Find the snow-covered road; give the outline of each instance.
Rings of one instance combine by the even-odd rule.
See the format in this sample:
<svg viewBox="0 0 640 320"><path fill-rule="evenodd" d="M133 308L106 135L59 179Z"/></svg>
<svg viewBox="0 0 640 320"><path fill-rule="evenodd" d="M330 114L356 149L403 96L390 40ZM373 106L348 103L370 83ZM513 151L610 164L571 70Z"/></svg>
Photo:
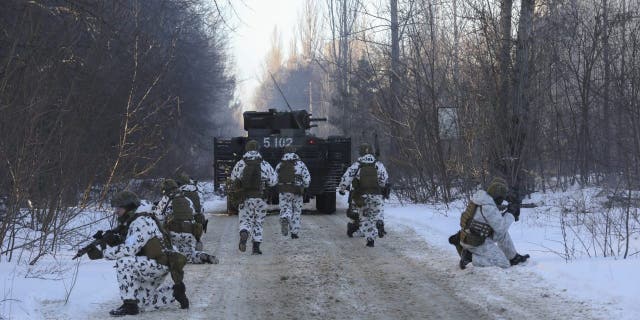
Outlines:
<svg viewBox="0 0 640 320"><path fill-rule="evenodd" d="M270 215L265 222L264 256L255 256L237 251L237 217L220 214L225 208L224 199L214 198L204 204L210 220L209 231L204 238L206 250L220 257L220 265L187 265L186 282L192 305L189 310L170 309L143 313L137 318L144 319L484 319L633 319L638 306L634 305L638 259L619 260L597 259L566 263L552 252L540 251L558 241L553 228L540 225L541 219L549 219L546 214L536 218L534 212L525 212L522 221L513 226L512 235L520 252L532 253L532 260L525 265L507 269L470 267L465 271L457 269L457 254L447 242L447 236L457 229L457 218L464 202L449 205L401 205L393 202L386 205L387 237L376 240L376 248L365 248L363 238L348 238L346 234L345 199L339 199L338 212L332 215L309 214L303 216L301 239L293 241L280 235L277 216ZM24 276L23 265L0 264L1 269L12 273L4 277L5 300L1 305L0 319L109 319L108 311L120 304L113 261L90 261L83 259L80 266L78 280L66 305L63 300L70 281L70 273L61 274L62 280L49 280ZM58 256L57 263L70 263L72 252Z"/></svg>
<svg viewBox="0 0 640 320"><path fill-rule="evenodd" d="M170 318L175 319L411 319L588 319L598 316L589 307L552 291L531 275L523 277L522 273L491 268L462 271L455 268L456 260L452 254L425 242L412 229L391 222L388 236L377 241L375 248L365 248L363 238L347 238L345 232L346 217L339 213L332 215L304 215L303 230L300 240L293 241L280 235L277 216L268 216L265 223L265 239L262 256L255 256L237 251L237 218L224 215L210 215L210 230L206 237L206 247L220 258L220 265L190 265L185 276L192 307L188 310L171 309L144 313L138 319ZM119 301L115 298L104 302L88 317L93 318L106 316L109 309L118 305Z"/></svg>

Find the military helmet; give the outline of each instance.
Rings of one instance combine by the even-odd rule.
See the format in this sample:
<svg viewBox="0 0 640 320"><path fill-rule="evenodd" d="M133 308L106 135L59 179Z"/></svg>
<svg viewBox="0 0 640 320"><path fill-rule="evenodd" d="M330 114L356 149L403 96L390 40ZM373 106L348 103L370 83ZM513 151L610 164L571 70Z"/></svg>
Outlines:
<svg viewBox="0 0 640 320"><path fill-rule="evenodd" d="M138 196L134 193L130 191L121 191L114 196L111 200L111 206L113 207L132 208L136 208L140 206L141 202Z"/></svg>
<svg viewBox="0 0 640 320"><path fill-rule="evenodd" d="M184 172L181 172L181 173L177 175L175 180L178 185L185 185L190 183L191 181L190 177Z"/></svg>
<svg viewBox="0 0 640 320"><path fill-rule="evenodd" d="M495 178L491 181L489 185L490 185L494 183L501 183L505 185L508 185L507 181L504 178L500 177L493 177Z"/></svg>
<svg viewBox="0 0 640 320"><path fill-rule="evenodd" d="M284 149L284 153L295 153L297 151L295 147L293 146L286 146Z"/></svg>
<svg viewBox="0 0 640 320"><path fill-rule="evenodd" d="M504 179L500 178L494 178L487 189L487 193L494 199L502 199L506 198L508 192L508 188L506 183Z"/></svg>
<svg viewBox="0 0 640 320"><path fill-rule="evenodd" d="M178 188L178 186L175 180L171 179L166 179L162 182L161 187L162 191L166 193L169 192L170 192Z"/></svg>
<svg viewBox="0 0 640 320"><path fill-rule="evenodd" d="M250 140L246 143L245 147L245 151L247 152L252 151L258 151L259 147L258 142L254 140Z"/></svg>
<svg viewBox="0 0 640 320"><path fill-rule="evenodd" d="M362 156L366 155L367 154L371 154L373 153L371 145L367 143L362 143L359 148L359 155Z"/></svg>

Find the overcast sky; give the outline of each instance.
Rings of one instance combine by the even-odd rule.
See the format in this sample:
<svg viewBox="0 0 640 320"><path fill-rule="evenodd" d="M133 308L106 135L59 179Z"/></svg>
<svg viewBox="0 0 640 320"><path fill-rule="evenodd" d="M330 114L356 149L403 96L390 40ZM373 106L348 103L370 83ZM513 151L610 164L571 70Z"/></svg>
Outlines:
<svg viewBox="0 0 640 320"><path fill-rule="evenodd" d="M232 51L235 57L235 69L238 82L238 98L244 103L245 107L252 107L251 102L254 91L258 85L258 81L266 54L269 49L272 32L276 26L281 34L283 47L286 53L290 39L295 36L294 29L305 0L244 0L232 2L237 13L236 22L237 29L231 36Z"/></svg>

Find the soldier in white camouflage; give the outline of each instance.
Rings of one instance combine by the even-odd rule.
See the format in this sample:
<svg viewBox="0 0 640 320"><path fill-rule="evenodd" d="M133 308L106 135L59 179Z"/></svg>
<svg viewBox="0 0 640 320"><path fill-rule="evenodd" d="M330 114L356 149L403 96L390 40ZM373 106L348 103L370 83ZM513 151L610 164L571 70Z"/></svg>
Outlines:
<svg viewBox="0 0 640 320"><path fill-rule="evenodd" d="M290 231L292 239L297 239L299 236L303 203L304 188L308 188L311 180L310 174L308 168L295 152L295 148L289 146L284 149L285 152L280 162L275 168L278 178L278 185L280 212L281 234L286 237Z"/></svg>
<svg viewBox="0 0 640 320"><path fill-rule="evenodd" d="M384 237L384 223L382 219L383 206L384 202L383 195L383 189L387 185L388 179L388 174L384 165L376 159L369 144L362 144L359 149L360 156L357 161L352 164L343 175L337 190L342 196L351 186L351 206L355 207L360 216L360 225L348 224L348 234L351 235L358 230L363 233L367 240L367 247L374 247L374 241L377 236Z"/></svg>
<svg viewBox="0 0 640 320"><path fill-rule="evenodd" d="M162 285L170 271L167 255L163 244L166 240L158 222L149 214L137 212L141 202L135 193L124 191L114 196L111 203L115 210L119 224L117 228L105 233L99 232L94 238L102 240L100 247L92 246L88 252L90 260L103 258L116 261L115 265L121 298L124 303L118 308L110 311L111 316L137 315L140 311L140 307L144 310L156 309L170 305L177 300L183 309L189 308L189 302L186 296L186 288L181 278L174 286Z"/></svg>
<svg viewBox="0 0 640 320"><path fill-rule="evenodd" d="M195 223L201 224L204 232L206 233L207 229L208 221L204 215L204 209L202 203L203 196L201 192L198 187L198 183L190 178L185 172L181 172L183 173L178 174L175 180L178 185L180 191L192 202L194 210L194 216ZM203 244L200 237L196 236L196 250L201 251L203 250Z"/></svg>
<svg viewBox="0 0 640 320"><path fill-rule="evenodd" d="M194 206L190 199L186 197L178 187L177 183L171 179L165 179L162 184L163 198L156 207L154 214L164 222L164 226L170 233L172 242L179 252L185 255L188 259L189 263L200 264L208 263L215 264L219 262L216 257L207 253L196 250L196 239L200 238L203 232L202 225L196 222L194 218Z"/></svg>
<svg viewBox="0 0 640 320"><path fill-rule="evenodd" d="M263 240L263 222L266 216L267 204L265 200L265 192L267 187L274 187L277 182L277 177L273 168L268 162L264 161L261 155L258 151L259 147L258 142L251 140L245 144L245 153L240 161L237 162L232 171L230 177L231 182L235 185L234 189L239 190L238 195L241 201L238 207L239 213L239 233L240 237L239 248L241 252L246 252L246 244L250 235L253 243L252 254L256 255L261 254L260 245Z"/></svg>
<svg viewBox="0 0 640 320"><path fill-rule="evenodd" d="M506 180L496 177L490 184L486 191L482 190L477 191L471 198L467 208L460 218L461 231L459 233L459 247L461 258L459 265L461 269L465 269L467 264L472 262L474 266L480 267L493 266L507 268L525 262L529 258L528 254L520 255L516 250L508 231L509 227L515 220L514 216L508 212L501 213L497 206L505 200L508 190Z"/></svg>

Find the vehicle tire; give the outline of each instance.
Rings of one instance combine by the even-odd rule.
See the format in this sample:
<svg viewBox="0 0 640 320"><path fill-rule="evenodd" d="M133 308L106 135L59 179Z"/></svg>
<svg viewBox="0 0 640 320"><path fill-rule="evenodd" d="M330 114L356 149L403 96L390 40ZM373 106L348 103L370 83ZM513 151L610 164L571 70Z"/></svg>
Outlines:
<svg viewBox="0 0 640 320"><path fill-rule="evenodd" d="M317 211L322 213L329 214L333 214L336 210L336 192L326 192L316 196L316 207Z"/></svg>

